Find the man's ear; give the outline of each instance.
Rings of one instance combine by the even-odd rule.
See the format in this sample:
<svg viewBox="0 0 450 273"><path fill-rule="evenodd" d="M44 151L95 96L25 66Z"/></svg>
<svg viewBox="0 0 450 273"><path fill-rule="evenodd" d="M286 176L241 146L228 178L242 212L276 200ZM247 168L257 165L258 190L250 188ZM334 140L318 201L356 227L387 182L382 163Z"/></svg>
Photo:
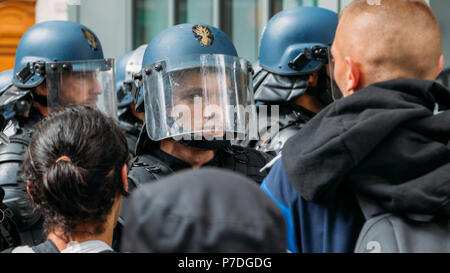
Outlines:
<svg viewBox="0 0 450 273"><path fill-rule="evenodd" d="M36 87L36 92L38 95L45 96L46 98L47 94L47 91L45 83L45 80L44 82L40 84L40 85Z"/></svg>
<svg viewBox="0 0 450 273"><path fill-rule="evenodd" d="M128 192L128 188L127 171L127 164L124 164L124 165L121 171L121 175L123 184L123 187L126 192Z"/></svg>
<svg viewBox="0 0 450 273"><path fill-rule="evenodd" d="M30 192L32 187L34 187L34 186L31 181L27 181L27 185L26 187L27 193L30 199L34 202L33 196L32 196Z"/></svg>
<svg viewBox="0 0 450 273"><path fill-rule="evenodd" d="M319 74L318 72L313 72L310 77L309 80L309 81L308 85L311 86L315 86L313 87L317 86L318 82Z"/></svg>
<svg viewBox="0 0 450 273"><path fill-rule="evenodd" d="M440 72L441 73L445 63L445 60L443 55L441 55L439 61L438 68L438 72L436 76L436 77L439 76Z"/></svg>
<svg viewBox="0 0 450 273"><path fill-rule="evenodd" d="M346 67L346 81L347 83L346 90L342 90L344 94L344 96L346 96L350 95L355 92L355 91L360 84L361 75L358 67L353 61L350 57L346 57L344 61L345 61Z"/></svg>

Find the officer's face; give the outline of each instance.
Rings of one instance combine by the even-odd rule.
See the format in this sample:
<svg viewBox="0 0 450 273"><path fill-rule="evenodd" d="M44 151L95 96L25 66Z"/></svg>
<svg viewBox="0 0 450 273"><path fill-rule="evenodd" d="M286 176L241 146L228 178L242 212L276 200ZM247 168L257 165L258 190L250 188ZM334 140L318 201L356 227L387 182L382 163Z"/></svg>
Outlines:
<svg viewBox="0 0 450 273"><path fill-rule="evenodd" d="M184 108L189 110L190 113L175 113L174 119L185 128L189 126L195 132L199 134L208 135L215 137L220 137L225 135L224 117L223 112L226 106L230 105L231 83L229 77L225 79L215 72L203 73L197 70L184 72L177 80L176 87L172 92L173 96L173 104L176 106L185 106Z"/></svg>
<svg viewBox="0 0 450 273"><path fill-rule="evenodd" d="M62 106L75 105L86 105L94 108L97 104L98 96L102 94L102 88L97 79L95 72L73 72L63 75L61 83L61 92L59 95L59 101Z"/></svg>

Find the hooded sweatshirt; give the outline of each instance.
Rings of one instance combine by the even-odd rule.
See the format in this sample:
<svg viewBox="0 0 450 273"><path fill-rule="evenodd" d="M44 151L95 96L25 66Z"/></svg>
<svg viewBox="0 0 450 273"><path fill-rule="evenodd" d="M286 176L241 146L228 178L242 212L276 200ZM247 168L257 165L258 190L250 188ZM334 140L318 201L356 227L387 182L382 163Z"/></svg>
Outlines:
<svg viewBox="0 0 450 273"><path fill-rule="evenodd" d="M275 203L251 180L239 174L216 168L206 167L199 169L183 171L139 188L131 195L129 204L125 211L127 220L122 241L122 251L143 252L286 252L286 229L283 217Z"/></svg>
<svg viewBox="0 0 450 273"><path fill-rule="evenodd" d="M285 176L285 180L269 175L264 188L288 208L295 208L292 204L293 199L285 198L280 194L282 188L290 187L301 199L303 204L322 206L329 218L353 210L354 215L358 215L358 203L353 201L354 208L346 208L335 213L330 213L332 204L352 201L343 200L343 192L357 197L359 201L369 204L370 209L364 211L365 217L372 217L385 212L450 216L450 146L450 96L450 91L436 82L414 79L397 79L391 81L376 83L332 104L322 111L294 136L287 141L282 152L282 159L273 171L282 172ZM337 252L351 250L351 244L347 243L356 239L354 234L362 224L355 218L354 224L334 235L343 238L341 242L346 248L331 249ZM315 227L326 226L319 220L313 223L307 223L314 218L307 216L297 221ZM299 225L294 223L293 232L296 242L304 248L300 233ZM298 217L298 207L290 211L293 218Z"/></svg>

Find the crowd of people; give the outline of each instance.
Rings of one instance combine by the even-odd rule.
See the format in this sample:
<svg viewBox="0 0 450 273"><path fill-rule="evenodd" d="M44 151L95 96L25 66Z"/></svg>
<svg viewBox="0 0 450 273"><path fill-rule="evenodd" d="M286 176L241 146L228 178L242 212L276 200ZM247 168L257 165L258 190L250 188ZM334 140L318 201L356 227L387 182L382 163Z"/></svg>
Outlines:
<svg viewBox="0 0 450 273"><path fill-rule="evenodd" d="M218 28L203 24L180 24L162 31L149 42L126 54L117 61L105 58L98 37L87 26L67 21L52 21L36 24L24 34L17 49L14 69L0 73L0 218L0 251L7 253L222 252L306 253L353 252L450 252L450 90L435 81L444 66L440 24L424 0L385 0L376 6L364 0L353 0L340 14L318 7L299 7L279 12L269 20L261 36L258 62L253 64L240 57L230 38Z"/></svg>

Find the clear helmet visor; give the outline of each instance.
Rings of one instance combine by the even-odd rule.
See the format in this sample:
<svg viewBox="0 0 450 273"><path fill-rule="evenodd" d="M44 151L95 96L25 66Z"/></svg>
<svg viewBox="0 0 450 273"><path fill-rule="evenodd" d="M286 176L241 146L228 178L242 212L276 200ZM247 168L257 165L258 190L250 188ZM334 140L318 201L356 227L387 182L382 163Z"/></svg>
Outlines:
<svg viewBox="0 0 450 273"><path fill-rule="evenodd" d="M93 60L69 62L55 62L46 64L46 80L48 108L50 112L59 107L63 107L73 105L84 105L99 109L101 111L109 117L117 118L116 105L114 63L114 59L103 59L101 60Z"/></svg>
<svg viewBox="0 0 450 273"><path fill-rule="evenodd" d="M250 128L249 123L254 117L250 115L255 114L252 82L251 65L247 60L225 55L208 54L187 56L177 59L168 59L146 67L142 70L145 108L145 117L147 132L150 138L156 141L167 138L191 140L230 140L244 137Z"/></svg>
<svg viewBox="0 0 450 273"><path fill-rule="evenodd" d="M343 98L343 94L336 82L334 73L335 69L335 62L334 58L331 53L331 48L329 48L328 51L328 58L327 72L329 76L330 82L330 88L332 95L334 101Z"/></svg>

